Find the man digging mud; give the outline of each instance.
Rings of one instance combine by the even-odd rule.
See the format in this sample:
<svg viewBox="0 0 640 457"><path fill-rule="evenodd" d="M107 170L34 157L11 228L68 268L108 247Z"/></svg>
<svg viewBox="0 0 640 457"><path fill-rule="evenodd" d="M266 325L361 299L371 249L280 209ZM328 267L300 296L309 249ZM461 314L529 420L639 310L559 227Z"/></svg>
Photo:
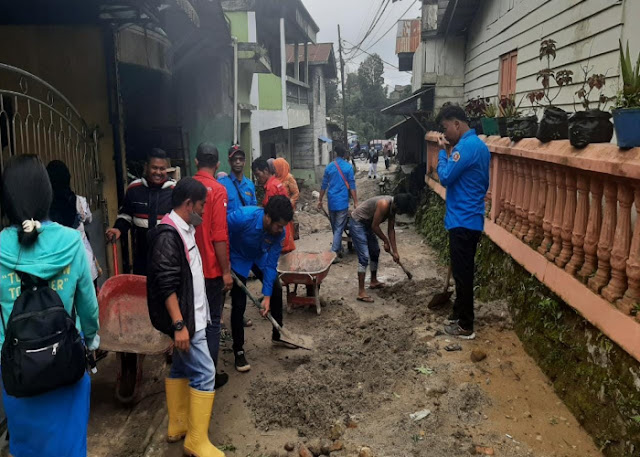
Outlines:
<svg viewBox="0 0 640 457"><path fill-rule="evenodd" d="M452 272L456 285L456 297L453 307L453 311L444 330L447 334L465 339L475 339L474 326L474 259L478 242L484 226L485 198L489 183L489 173L490 153L484 142L477 137L474 129L470 129L464 110L460 106L451 105L442 108L436 120L442 127L445 133L437 140L440 148L437 171L441 183L447 190L445 227L449 234L450 253Z"/></svg>
<svg viewBox="0 0 640 457"><path fill-rule="evenodd" d="M415 206L414 198L408 194L399 194L395 196L379 196L371 198L360 204L351 214L350 227L351 238L358 257L358 278L359 290L357 300L369 303L375 301L365 292L365 276L368 265L371 273L370 289L378 289L385 286L377 278L378 263L380 251L377 237L383 241L384 250L392 255L397 264L400 260L396 243L395 228L395 214L412 213ZM388 236L384 234L379 225L388 220Z"/></svg>

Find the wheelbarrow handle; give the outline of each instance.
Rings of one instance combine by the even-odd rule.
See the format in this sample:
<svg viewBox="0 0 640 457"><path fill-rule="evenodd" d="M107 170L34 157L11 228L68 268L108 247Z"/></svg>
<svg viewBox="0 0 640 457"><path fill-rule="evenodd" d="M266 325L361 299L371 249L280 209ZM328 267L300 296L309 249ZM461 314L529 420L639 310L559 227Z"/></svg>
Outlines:
<svg viewBox="0 0 640 457"><path fill-rule="evenodd" d="M116 240L114 239L113 238L111 242L112 246L112 255L113 259L114 275L117 276L119 275L118 258L118 253L117 249Z"/></svg>
<svg viewBox="0 0 640 457"><path fill-rule="evenodd" d="M231 275L236 285L242 289L243 291L256 307L260 311L264 311L264 307L261 304L251 293L243 282L242 282L232 270ZM266 317L271 323L276 330L281 331L282 329L280 325L277 322L272 316L269 311L266 316Z"/></svg>

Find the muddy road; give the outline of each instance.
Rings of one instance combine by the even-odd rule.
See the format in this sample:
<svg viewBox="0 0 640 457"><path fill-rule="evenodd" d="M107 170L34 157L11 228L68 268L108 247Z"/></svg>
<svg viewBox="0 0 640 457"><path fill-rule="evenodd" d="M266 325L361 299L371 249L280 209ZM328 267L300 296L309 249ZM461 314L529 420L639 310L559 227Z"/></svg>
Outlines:
<svg viewBox="0 0 640 457"><path fill-rule="evenodd" d="M389 287L371 293L375 303L356 302L356 255L350 254L332 268L320 291L323 305L321 316L312 309L297 309L284 317L288 329L313 337L314 351L275 348L270 343L270 326L250 307L247 313L255 324L246 333L246 353L253 370L244 374L234 371L230 339L223 340L220 369L230 374L230 383L217 392L210 434L212 441L232 457L300 456L317 455L344 457L373 455L378 457L413 456L454 457L478 454L516 457L533 456L581 457L601 455L590 438L552 390L551 384L524 350L511 327L507 302L477 303L477 340L456 342L441 332L448 309L432 312L425 307L432 295L442 289L446 269L435 262L435 255L414 230L412 220L400 219L397 236L401 260L415 276L411 282L383 251L378 275ZM89 456L181 456L181 444L165 444L166 424L163 379L167 369L161 357L150 357L145 360L145 386L141 401L132 408L120 407L114 401L115 374L114 357L110 354L93 383L89 447ZM316 252L329 249L331 238L328 220L315 210L310 190L304 190L298 215L302 236L297 249ZM357 175L360 199L377 194L378 184L361 172ZM458 343L459 350L449 352L445 347ZM254 280L249 286L258 293L260 285ZM226 304L224 318L228 323L230 310Z"/></svg>

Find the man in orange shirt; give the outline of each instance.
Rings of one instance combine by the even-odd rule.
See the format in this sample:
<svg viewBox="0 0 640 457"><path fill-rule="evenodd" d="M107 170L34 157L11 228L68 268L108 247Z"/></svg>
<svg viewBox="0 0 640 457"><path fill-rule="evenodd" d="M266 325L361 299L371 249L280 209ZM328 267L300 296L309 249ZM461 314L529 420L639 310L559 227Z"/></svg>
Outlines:
<svg viewBox="0 0 640 457"><path fill-rule="evenodd" d="M230 290L234 284L231 275L229 256L229 238L227 226L227 192L225 187L216 180L215 175L219 166L219 154L217 149L212 143L203 143L198 146L196 156L196 163L198 170L194 177L207 188L207 194L202 223L197 227L195 236L197 245L202 257L207 299L210 308L211 324L206 328L207 342L216 370L216 389L228 382L228 374L219 372L218 365L218 356L220 341L221 316L224 303L224 292Z"/></svg>
<svg viewBox="0 0 640 457"><path fill-rule="evenodd" d="M287 197L289 197L286 189L282 183L272 172L266 159L259 157L252 162L252 168L254 175L255 175L259 185L263 186L265 191L265 195L261 205L265 207L269 199L277 195L281 195Z"/></svg>

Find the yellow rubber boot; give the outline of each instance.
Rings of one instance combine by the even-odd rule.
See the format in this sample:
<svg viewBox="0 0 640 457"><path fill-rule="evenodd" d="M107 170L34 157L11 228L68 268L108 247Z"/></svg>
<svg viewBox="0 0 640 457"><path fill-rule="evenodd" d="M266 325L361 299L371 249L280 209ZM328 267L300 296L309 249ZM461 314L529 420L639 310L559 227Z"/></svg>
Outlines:
<svg viewBox="0 0 640 457"><path fill-rule="evenodd" d="M215 396L215 392L206 392L190 388L189 400L190 398L188 421L188 430L184 445L184 454L194 457L225 457L224 453L218 449L210 442L208 434L211 415Z"/></svg>
<svg viewBox="0 0 640 457"><path fill-rule="evenodd" d="M186 436L188 427L189 399L189 379L179 379L165 378L165 385L168 413L168 426L167 441L171 443L179 441Z"/></svg>

